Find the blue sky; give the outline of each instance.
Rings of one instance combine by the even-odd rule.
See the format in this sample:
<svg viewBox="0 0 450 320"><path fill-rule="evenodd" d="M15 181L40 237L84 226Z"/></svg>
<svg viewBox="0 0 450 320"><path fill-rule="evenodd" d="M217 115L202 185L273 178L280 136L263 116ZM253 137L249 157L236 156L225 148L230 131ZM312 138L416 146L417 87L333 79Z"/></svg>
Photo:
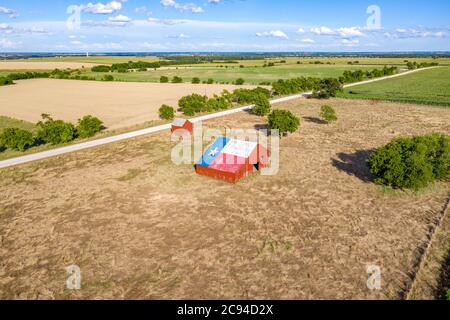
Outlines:
<svg viewBox="0 0 450 320"><path fill-rule="evenodd" d="M219 52L252 51L266 52L271 51L343 51L347 52L370 51L450 51L450 0L425 1L413 0L388 1L384 0L363 1L349 0L344 1L244 0L110 0L93 1L77 0L0 0L0 52L118 52L215 51Z"/></svg>

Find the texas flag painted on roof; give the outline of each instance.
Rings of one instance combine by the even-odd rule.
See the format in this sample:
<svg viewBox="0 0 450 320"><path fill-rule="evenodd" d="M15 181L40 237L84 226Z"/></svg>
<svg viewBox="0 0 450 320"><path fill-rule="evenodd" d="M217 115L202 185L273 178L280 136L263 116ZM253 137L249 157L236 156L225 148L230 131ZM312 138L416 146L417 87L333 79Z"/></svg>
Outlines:
<svg viewBox="0 0 450 320"><path fill-rule="evenodd" d="M225 172L235 173L240 171L244 165L251 163L249 159L255 152L257 150L258 144L254 142L250 142L241 140L231 139L224 137L219 137L206 151L198 163L197 166L205 167Z"/></svg>

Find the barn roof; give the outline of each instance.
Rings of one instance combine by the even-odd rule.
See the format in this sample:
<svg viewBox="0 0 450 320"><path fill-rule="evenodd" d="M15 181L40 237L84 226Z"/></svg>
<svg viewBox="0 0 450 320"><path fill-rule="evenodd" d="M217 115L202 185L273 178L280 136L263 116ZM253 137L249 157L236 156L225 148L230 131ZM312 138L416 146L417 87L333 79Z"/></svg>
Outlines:
<svg viewBox="0 0 450 320"><path fill-rule="evenodd" d="M185 119L178 118L174 119L174 120L172 124L173 125L177 127L183 127L185 124L187 120Z"/></svg>

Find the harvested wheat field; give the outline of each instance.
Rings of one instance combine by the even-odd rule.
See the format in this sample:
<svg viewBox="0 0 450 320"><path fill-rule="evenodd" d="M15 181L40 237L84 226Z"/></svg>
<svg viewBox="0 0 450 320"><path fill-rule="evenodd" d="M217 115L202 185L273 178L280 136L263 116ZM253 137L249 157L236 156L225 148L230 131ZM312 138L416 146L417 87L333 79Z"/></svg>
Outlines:
<svg viewBox="0 0 450 320"><path fill-rule="evenodd" d="M427 242L429 230L444 207L450 192L450 182L437 184L419 193L387 192L373 184L364 163L370 151L400 135L423 134L435 131L450 132L450 109L363 101L329 100L338 113L339 121L331 125L322 124L317 118L321 101L296 100L276 107L289 109L303 118L301 130L281 140L280 172L274 176L252 176L236 186L196 175L191 165L176 166L170 162L171 141L167 132L0 171L0 299L61 299L84 298L147 299L399 299L409 285L422 249ZM205 123L209 127L252 128L263 124L262 118L243 113ZM80 291L65 290L66 269L70 265L80 265L83 286ZM382 287L380 291L371 291L366 287L368 265L379 265L382 271Z"/></svg>
<svg viewBox="0 0 450 320"><path fill-rule="evenodd" d="M69 62L45 62L23 61L0 61L0 70L44 70L65 69L71 69L92 68L98 64L87 63Z"/></svg>
<svg viewBox="0 0 450 320"><path fill-rule="evenodd" d="M232 91L239 87L230 85L210 85L142 83L86 81L45 79L34 79L30 80L16 81L17 85L0 87L0 115L32 122L38 122L41 118L41 114L46 113L51 114L54 118L75 122L82 117L89 114L98 117L103 120L107 129L115 129L139 125L149 121L159 119L159 109L163 103L176 107L180 98L193 93L204 94L210 96L221 93L224 89ZM254 86L238 86L244 88L254 88Z"/></svg>

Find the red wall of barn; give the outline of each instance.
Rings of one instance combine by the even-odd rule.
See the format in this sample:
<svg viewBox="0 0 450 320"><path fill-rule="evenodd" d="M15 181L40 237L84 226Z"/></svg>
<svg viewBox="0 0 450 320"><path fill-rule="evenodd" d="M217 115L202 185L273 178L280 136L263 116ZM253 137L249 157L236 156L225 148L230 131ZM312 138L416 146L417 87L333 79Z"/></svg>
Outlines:
<svg viewBox="0 0 450 320"><path fill-rule="evenodd" d="M224 181L231 183L236 183L252 174L254 171L254 166L250 164L246 164L248 165L243 166L241 170L237 173L233 173L220 171L213 169L201 166L196 166L196 172L197 174Z"/></svg>

